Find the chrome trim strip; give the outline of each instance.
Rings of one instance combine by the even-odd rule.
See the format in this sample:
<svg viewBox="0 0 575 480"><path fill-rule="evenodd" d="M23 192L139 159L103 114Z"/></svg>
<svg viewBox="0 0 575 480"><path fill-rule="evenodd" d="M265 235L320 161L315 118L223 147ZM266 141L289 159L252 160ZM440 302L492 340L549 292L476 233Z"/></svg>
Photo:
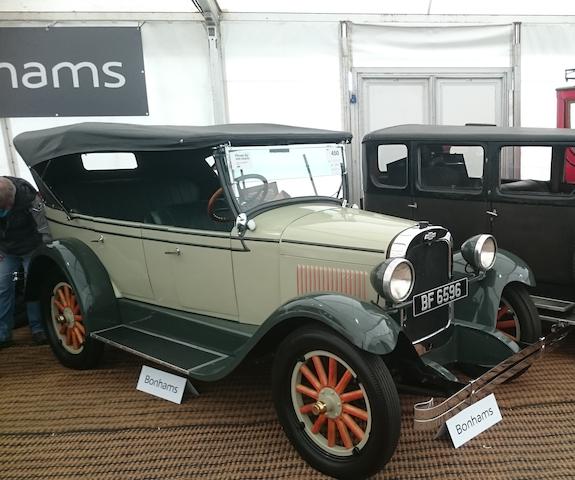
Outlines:
<svg viewBox="0 0 575 480"><path fill-rule="evenodd" d="M188 376L188 370L181 368L159 359L150 356L139 351L100 336L95 333L91 333L90 336L104 343L112 346L119 349L153 362L164 366L184 374Z"/></svg>
<svg viewBox="0 0 575 480"><path fill-rule="evenodd" d="M209 361L192 368L187 371L188 375L190 375L197 370L209 365L219 362L227 358L229 358L227 355L226 357L218 358Z"/></svg>
<svg viewBox="0 0 575 480"><path fill-rule="evenodd" d="M202 347L179 340L140 328L125 324L120 326L126 328L149 335L153 337L158 338L187 347L202 351L223 358L227 357L227 355Z"/></svg>

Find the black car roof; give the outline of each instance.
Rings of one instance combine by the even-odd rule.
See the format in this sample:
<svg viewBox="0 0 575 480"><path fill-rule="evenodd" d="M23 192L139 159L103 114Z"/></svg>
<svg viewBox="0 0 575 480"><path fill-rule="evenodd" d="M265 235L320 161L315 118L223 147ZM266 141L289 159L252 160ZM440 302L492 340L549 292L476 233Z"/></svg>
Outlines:
<svg viewBox="0 0 575 480"><path fill-rule="evenodd" d="M498 127L494 126L451 126L429 125L400 125L373 131L364 136L363 143L372 142L407 141L413 140L440 141L447 141L455 143L468 141L479 142L485 141L508 142L560 142L575 143L575 130L559 128Z"/></svg>
<svg viewBox="0 0 575 480"><path fill-rule="evenodd" d="M256 146L316 143L337 143L350 141L352 135L347 132L335 131L271 124L227 124L207 126L193 126L143 125L114 123L86 122L70 125L22 133L14 138L14 144L18 152L30 167L42 162L69 154L112 151L153 151L207 148L229 143L236 146L252 145Z"/></svg>

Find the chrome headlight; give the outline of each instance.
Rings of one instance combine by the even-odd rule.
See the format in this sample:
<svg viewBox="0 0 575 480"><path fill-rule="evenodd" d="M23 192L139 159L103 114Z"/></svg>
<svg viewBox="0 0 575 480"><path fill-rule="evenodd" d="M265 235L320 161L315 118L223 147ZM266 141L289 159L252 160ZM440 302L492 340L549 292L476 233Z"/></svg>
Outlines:
<svg viewBox="0 0 575 480"><path fill-rule="evenodd" d="M409 261L403 258L390 258L379 265L372 271L370 279L373 287L381 296L394 303L398 303L407 299L412 292L415 280L415 275L413 266Z"/></svg>
<svg viewBox="0 0 575 480"><path fill-rule="evenodd" d="M495 239L492 235L484 234L483 234L472 237L464 242L461 248L461 253L465 260L477 270L484 271L490 270L493 266L495 262L497 250L497 244Z"/></svg>

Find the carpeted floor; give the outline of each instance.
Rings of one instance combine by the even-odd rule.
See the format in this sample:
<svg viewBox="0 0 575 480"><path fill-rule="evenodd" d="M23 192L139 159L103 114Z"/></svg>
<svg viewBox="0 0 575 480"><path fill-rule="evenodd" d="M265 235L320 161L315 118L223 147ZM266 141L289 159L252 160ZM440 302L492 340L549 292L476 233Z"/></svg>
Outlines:
<svg viewBox="0 0 575 480"><path fill-rule="evenodd" d="M140 359L115 350L108 350L101 368L90 371L71 371L59 365L47 346L33 346L26 327L16 331L16 345L0 351L0 479L199 479L324 479L301 460L284 435L276 419L269 388L269 366L253 364L244 366L227 379L213 384L197 384L202 396L193 399L186 396L181 406L150 396L135 389L142 363ZM432 434L414 432L412 428L412 404L424 397L402 396L403 422L400 442L393 459L377 479L575 479L575 333L561 347L546 356L525 375L514 383L500 387L496 395L504 420L456 451L449 440L434 440Z"/></svg>

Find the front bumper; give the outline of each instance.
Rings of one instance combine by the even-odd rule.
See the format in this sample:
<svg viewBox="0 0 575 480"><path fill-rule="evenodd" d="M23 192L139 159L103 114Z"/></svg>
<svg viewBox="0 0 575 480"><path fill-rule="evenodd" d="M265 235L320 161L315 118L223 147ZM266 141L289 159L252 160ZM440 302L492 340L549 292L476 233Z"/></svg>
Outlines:
<svg viewBox="0 0 575 480"><path fill-rule="evenodd" d="M437 430L449 419L468 406L493 392L496 386L504 382L531 365L546 351L556 347L568 334L571 327L562 326L537 342L519 351L474 380L470 381L466 386L441 403L437 403L433 398L428 401L414 404L414 428L419 431L432 430Z"/></svg>

